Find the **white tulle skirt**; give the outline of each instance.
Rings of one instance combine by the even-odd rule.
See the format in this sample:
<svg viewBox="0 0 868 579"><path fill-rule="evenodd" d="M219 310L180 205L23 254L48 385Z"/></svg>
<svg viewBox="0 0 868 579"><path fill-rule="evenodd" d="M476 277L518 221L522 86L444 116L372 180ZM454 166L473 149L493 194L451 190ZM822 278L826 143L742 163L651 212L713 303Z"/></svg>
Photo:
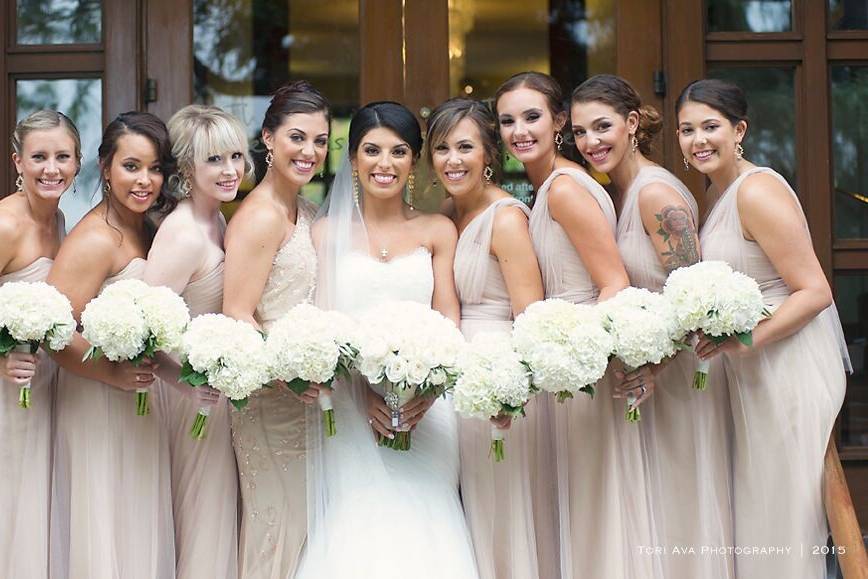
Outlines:
<svg viewBox="0 0 868 579"><path fill-rule="evenodd" d="M311 468L320 472L308 478L315 487L309 495L311 528L308 545L296 577L303 579L407 579L474 579L478 578L470 538L458 493L459 458L457 420L449 399L438 399L413 432L411 450L403 452L377 446L359 400L367 386L357 379L352 383L338 384L333 396L338 434L319 443L312 441ZM319 419L319 408L314 408L309 425Z"/></svg>

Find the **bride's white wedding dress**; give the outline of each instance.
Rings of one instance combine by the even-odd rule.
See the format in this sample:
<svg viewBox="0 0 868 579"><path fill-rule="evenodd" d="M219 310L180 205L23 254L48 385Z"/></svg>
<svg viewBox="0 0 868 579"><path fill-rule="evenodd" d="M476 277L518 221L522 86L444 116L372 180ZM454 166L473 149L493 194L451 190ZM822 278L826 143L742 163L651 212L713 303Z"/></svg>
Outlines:
<svg viewBox="0 0 868 579"><path fill-rule="evenodd" d="M362 401L366 384L357 377L350 383L337 383L333 397L338 434L321 442L313 468L319 470L310 501L314 513L307 549L297 577L304 579L407 579L474 579L478 578L470 539L458 493L459 460L457 422L450 400L439 398L412 433L412 450L403 452L376 446ZM335 308L352 315L378 304L401 300L431 304L434 285L432 258L426 247L383 263L361 253L351 252L342 257L336 267Z"/></svg>

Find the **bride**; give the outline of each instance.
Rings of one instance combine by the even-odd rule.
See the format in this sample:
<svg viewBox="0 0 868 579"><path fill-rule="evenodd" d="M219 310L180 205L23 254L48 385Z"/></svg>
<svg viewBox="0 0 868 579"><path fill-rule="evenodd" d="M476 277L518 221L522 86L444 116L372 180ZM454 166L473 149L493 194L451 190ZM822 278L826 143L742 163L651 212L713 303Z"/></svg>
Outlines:
<svg viewBox="0 0 868 579"><path fill-rule="evenodd" d="M332 579L477 578L473 552L458 493L458 453L457 422L449 400L418 398L401 409L401 429L413 428L413 449L403 452L376 446L375 433L392 436L390 415L377 388L356 377L351 381L337 384L333 395L338 435L323 440L318 407L308 411L308 546L297 577L304 579L328 577ZM374 102L360 109L350 122L348 154L313 231L321 265L317 296L319 306L354 314L381 303L405 299L428 304L457 323L460 311L452 271L457 235L452 223L441 215L424 215L413 210L414 166L423 146L419 124L408 109L393 102ZM401 198L406 185L409 205Z"/></svg>

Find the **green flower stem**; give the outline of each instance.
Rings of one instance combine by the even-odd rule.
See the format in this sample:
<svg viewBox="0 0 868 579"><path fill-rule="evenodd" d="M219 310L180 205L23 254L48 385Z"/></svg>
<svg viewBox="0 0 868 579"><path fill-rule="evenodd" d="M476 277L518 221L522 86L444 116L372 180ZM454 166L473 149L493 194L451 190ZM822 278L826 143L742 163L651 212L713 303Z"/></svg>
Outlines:
<svg viewBox="0 0 868 579"><path fill-rule="evenodd" d="M395 432L393 440L380 435L378 444L382 447L386 447L398 451L408 451L411 447L411 435L409 431L405 432Z"/></svg>
<svg viewBox="0 0 868 579"><path fill-rule="evenodd" d="M327 409L329 410L324 410L322 414L323 418L323 428L327 437L333 437L336 433L336 429L335 418L333 409Z"/></svg>
<svg viewBox="0 0 868 579"><path fill-rule="evenodd" d="M136 416L146 416L150 414L150 410L148 396L148 389L136 389Z"/></svg>
<svg viewBox="0 0 868 579"><path fill-rule="evenodd" d="M625 420L629 423L635 423L639 421L641 417L640 411L638 406L635 406L637 399L634 395L628 395L627 399L625 415Z"/></svg>
<svg viewBox="0 0 868 579"><path fill-rule="evenodd" d="M18 404L21 408L25 409L29 409L31 406L31 386L29 382L20 388L19 393Z"/></svg>
<svg viewBox="0 0 868 579"><path fill-rule="evenodd" d="M495 462L503 462L505 455L504 440L507 430L499 428L493 425L491 427L491 440L490 455L494 455L493 456Z"/></svg>
<svg viewBox="0 0 868 579"><path fill-rule="evenodd" d="M196 440L202 440L206 434L206 427L208 416L208 411L204 408L200 408L195 417L190 433L191 437Z"/></svg>
<svg viewBox="0 0 868 579"><path fill-rule="evenodd" d="M696 371L694 375L693 384L694 389L701 391L703 391L707 388L707 384L710 367L710 362L707 360L698 360Z"/></svg>

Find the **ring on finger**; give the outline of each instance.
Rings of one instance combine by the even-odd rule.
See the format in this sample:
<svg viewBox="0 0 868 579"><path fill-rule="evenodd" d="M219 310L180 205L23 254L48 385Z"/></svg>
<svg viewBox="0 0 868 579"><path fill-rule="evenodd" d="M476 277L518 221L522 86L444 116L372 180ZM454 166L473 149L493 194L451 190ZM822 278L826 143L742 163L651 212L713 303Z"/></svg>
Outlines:
<svg viewBox="0 0 868 579"><path fill-rule="evenodd" d="M368 424L372 426L374 421L373 417L368 419Z"/></svg>
<svg viewBox="0 0 868 579"><path fill-rule="evenodd" d="M643 383L644 384L640 384L641 397L642 396L644 396L646 394L647 390L647 388L645 384Z"/></svg>

